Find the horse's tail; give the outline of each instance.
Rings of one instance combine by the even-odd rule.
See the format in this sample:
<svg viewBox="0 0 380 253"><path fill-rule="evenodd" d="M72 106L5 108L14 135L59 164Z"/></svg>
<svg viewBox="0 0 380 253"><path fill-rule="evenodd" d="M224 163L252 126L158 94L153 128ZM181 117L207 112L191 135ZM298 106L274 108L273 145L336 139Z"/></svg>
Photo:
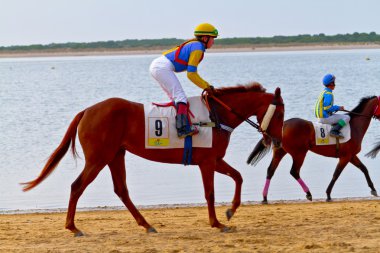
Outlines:
<svg viewBox="0 0 380 253"><path fill-rule="evenodd" d="M56 167L67 152L69 148L71 142L71 147L72 153L75 159L78 155L75 148L75 143L77 128L83 116L85 111L81 111L83 112L78 113L72 121L69 126L60 144L51 155L48 160L40 174L37 178L32 181L20 184L24 185L23 191L27 191L32 189L40 183L51 174Z"/></svg>
<svg viewBox="0 0 380 253"><path fill-rule="evenodd" d="M254 149L251 153L247 160L247 164L256 165L257 165L262 158L268 153L271 147L271 145L265 145L264 142L264 138L262 138L257 144Z"/></svg>
<svg viewBox="0 0 380 253"><path fill-rule="evenodd" d="M377 145L369 152L364 156L368 157L372 158L372 159L376 157L380 150L380 142L376 143L378 144L374 144Z"/></svg>

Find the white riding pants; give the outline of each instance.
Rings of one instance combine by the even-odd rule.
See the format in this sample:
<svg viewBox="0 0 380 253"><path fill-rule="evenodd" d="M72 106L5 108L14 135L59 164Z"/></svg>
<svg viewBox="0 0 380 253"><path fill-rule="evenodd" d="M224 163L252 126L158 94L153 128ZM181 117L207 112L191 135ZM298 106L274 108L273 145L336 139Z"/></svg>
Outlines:
<svg viewBox="0 0 380 253"><path fill-rule="evenodd" d="M323 124L328 124L332 125L337 123L338 121L342 119L347 124L348 124L350 120L350 116L345 114L334 114L326 118L319 118L318 121L319 122Z"/></svg>
<svg viewBox="0 0 380 253"><path fill-rule="evenodd" d="M163 55L153 60L150 66L150 72L153 77L160 85L166 93L170 99L176 103L180 102L187 103L187 98L183 89L174 71L175 69L173 65L169 59L168 59Z"/></svg>

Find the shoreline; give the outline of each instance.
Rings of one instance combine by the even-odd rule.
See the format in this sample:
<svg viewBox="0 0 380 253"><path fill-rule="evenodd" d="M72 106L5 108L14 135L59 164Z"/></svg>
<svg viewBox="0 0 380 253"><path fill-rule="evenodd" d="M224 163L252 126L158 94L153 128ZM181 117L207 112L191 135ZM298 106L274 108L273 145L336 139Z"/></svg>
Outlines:
<svg viewBox="0 0 380 253"><path fill-rule="evenodd" d="M4 215L37 214L65 213L67 212L67 208L37 208L35 209L22 209L0 210L0 217ZM188 208L192 208L207 207L207 203L188 203L184 204L168 204L146 205L136 205L137 209L142 210L154 210L167 209ZM125 206L99 206L95 207L78 207L76 212L87 212L110 211L125 211L127 210ZM327 199L323 198L318 199L314 199L310 201L306 199L284 200L270 200L268 204L300 204L325 203ZM334 197L333 202L349 202L372 201L379 201L380 198L373 197L369 196L370 197L357 197L335 198ZM259 201L246 201L241 203L241 206L254 205L264 205ZM227 207L232 204L228 202L216 202L215 205L217 207Z"/></svg>
<svg viewBox="0 0 380 253"><path fill-rule="evenodd" d="M51 57L74 56L88 56L125 55L151 55L160 54L168 48L144 49L140 48L135 50L109 50L105 49L95 50L51 50L41 51L43 50L35 51L18 51L14 52L10 51L0 51L0 58L17 58L40 57ZM224 47L218 46L207 51L209 53L216 53L261 52L275 52L298 51L306 51L329 50L345 50L368 49L380 49L380 44L329 44L325 45L289 45L279 46L275 45L255 46L229 47Z"/></svg>

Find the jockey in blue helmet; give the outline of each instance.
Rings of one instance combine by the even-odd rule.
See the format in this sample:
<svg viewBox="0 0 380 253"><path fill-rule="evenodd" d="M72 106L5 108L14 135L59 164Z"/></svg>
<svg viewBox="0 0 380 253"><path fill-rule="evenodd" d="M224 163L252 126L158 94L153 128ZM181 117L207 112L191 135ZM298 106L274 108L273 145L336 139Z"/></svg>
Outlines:
<svg viewBox="0 0 380 253"><path fill-rule="evenodd" d="M344 106L334 105L334 98L333 91L335 88L335 76L332 74L328 74L324 76L322 81L325 88L320 94L315 106L315 114L319 122L325 124L329 124L333 126L330 132L331 136L339 138L345 138L340 131L350 120L349 115L344 114L334 114L335 112L344 110Z"/></svg>

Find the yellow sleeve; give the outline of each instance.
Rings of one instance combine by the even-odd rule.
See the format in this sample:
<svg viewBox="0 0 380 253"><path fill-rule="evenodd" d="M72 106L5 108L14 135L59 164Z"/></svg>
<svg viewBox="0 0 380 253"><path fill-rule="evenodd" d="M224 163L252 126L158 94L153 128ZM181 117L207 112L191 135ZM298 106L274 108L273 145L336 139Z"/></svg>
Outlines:
<svg viewBox="0 0 380 253"><path fill-rule="evenodd" d="M202 57L203 51L199 50L196 50L191 53L189 58L188 65L187 77L195 84L202 89L208 88L210 85L210 84L201 78L197 72L197 67Z"/></svg>
<svg viewBox="0 0 380 253"><path fill-rule="evenodd" d="M208 88L210 85L209 83L204 80L199 76L197 72L187 72L187 77L195 84L202 89Z"/></svg>

